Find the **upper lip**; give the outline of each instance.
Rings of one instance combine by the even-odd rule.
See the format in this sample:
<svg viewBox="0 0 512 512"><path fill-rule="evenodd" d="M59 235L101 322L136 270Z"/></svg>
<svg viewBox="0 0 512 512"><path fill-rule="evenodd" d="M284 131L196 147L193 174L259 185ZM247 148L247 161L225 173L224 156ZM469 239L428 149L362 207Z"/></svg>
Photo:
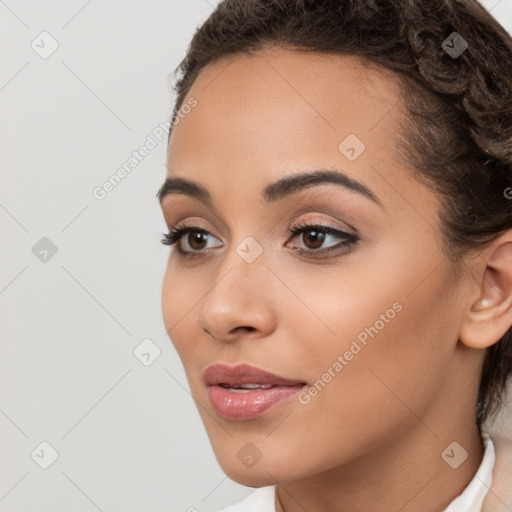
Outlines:
<svg viewBox="0 0 512 512"><path fill-rule="evenodd" d="M288 379L271 373L262 369L246 364L239 364L234 366L230 366L226 364L212 364L206 368L203 374L204 381L208 386L224 384L230 386L234 386L238 384L246 384L250 383L292 386L297 385L304 385L305 382L298 380Z"/></svg>

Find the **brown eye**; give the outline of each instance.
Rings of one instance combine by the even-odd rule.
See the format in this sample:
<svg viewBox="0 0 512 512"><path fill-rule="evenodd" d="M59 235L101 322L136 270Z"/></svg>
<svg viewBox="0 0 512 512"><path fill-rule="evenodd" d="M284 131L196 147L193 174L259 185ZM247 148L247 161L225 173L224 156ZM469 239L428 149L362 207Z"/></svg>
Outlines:
<svg viewBox="0 0 512 512"><path fill-rule="evenodd" d="M208 235L203 232L196 232L190 231L187 235L183 237L187 242L190 248L194 251L199 251L203 249L207 242Z"/></svg>
<svg viewBox="0 0 512 512"><path fill-rule="evenodd" d="M185 225L171 228L169 234L164 234L164 238L160 241L165 245L172 245L176 244L177 255L184 258L190 258L205 255L213 247L221 247L222 243L208 247L208 241L217 239L213 235L201 227L193 225Z"/></svg>
<svg viewBox="0 0 512 512"><path fill-rule="evenodd" d="M310 256L321 256L325 253L336 251L340 253L346 252L356 246L359 240L357 235L349 233L327 226L308 224L300 221L297 225L288 230L294 235L293 238L299 239L299 246L291 247L298 252L298 254Z"/></svg>
<svg viewBox="0 0 512 512"><path fill-rule="evenodd" d="M308 249L317 249L321 247L325 240L326 234L314 229L310 229L303 232L302 238L304 243Z"/></svg>

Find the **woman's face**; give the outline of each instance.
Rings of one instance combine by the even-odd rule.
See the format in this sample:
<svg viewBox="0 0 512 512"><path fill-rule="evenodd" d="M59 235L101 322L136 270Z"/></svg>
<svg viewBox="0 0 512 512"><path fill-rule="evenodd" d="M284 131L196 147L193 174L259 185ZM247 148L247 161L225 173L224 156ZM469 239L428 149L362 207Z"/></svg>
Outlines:
<svg viewBox="0 0 512 512"><path fill-rule="evenodd" d="M163 318L170 337L184 365L191 391L221 467L232 479L246 485L259 486L311 476L384 451L398 437L410 434L417 440L439 438L439 454L448 443L442 433L458 424L458 408L469 404L467 381L474 378L479 362L471 363L457 339L464 305L464 280L457 281L442 250L437 196L413 178L394 148L403 111L398 85L389 71L364 67L357 58L293 52L274 48L253 56L240 55L219 61L201 71L183 104L192 105L174 127L168 153L168 178L184 178L207 190L211 201L170 185L162 196L162 210L168 227L192 225L196 231L185 235L171 249L162 289ZM291 381L287 387L230 391L221 386L209 386L205 370L216 362L232 367L245 363ZM286 178L322 170L337 172L338 180L310 181L308 186L269 186ZM193 258L179 255L178 246ZM217 373L217 382L230 379ZM253 375L256 385L265 379Z"/></svg>

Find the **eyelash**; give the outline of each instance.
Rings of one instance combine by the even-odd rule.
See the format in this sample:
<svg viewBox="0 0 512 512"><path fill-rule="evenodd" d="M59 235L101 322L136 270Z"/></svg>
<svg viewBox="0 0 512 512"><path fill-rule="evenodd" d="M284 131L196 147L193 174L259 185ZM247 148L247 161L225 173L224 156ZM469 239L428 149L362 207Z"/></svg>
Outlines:
<svg viewBox="0 0 512 512"><path fill-rule="evenodd" d="M301 255L311 256L313 254L324 254L333 251L340 250L340 252L346 252L356 246L359 240L356 235L326 226L315 224L310 224L305 221L299 221L287 231L294 237L302 233L313 231L328 235L334 236L343 240L343 241L335 245L322 250L317 250L298 248L292 248ZM210 251L207 251L190 253L182 250L180 242L182 237L190 233L200 233L209 235L212 234L192 222L187 225L178 225L170 229L170 233L161 233L164 237L161 241L162 244L170 246L176 244L176 248L178 256L183 259L191 259L202 256Z"/></svg>

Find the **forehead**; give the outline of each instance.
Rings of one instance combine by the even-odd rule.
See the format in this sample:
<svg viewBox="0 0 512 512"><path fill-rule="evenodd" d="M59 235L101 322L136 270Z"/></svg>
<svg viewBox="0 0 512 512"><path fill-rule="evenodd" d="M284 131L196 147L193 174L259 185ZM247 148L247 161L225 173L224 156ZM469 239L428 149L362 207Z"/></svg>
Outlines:
<svg viewBox="0 0 512 512"><path fill-rule="evenodd" d="M215 193L217 189L227 193L250 189L257 195L265 184L287 174L299 172L301 168L336 167L364 181L375 181L375 173L368 164L372 161L388 168L396 164L393 144L402 113L400 88L396 76L386 68L351 55L336 55L314 52L301 52L272 47L251 55L237 54L219 60L203 69L196 79L183 103L194 97L198 104L184 115L173 129L169 144L168 166L173 174L200 181ZM339 147L354 134L361 143L362 154L353 161L349 160Z"/></svg>
<svg viewBox="0 0 512 512"><path fill-rule="evenodd" d="M230 128L229 121L233 122L278 120L283 114L294 115L295 119L325 124L324 128L329 128L340 135L348 128L358 129L361 133L370 130L373 122L377 122L401 97L396 74L375 62L352 55L336 55L317 52L290 50L271 47L252 54L234 54L221 59L203 68L194 82L183 103L193 96L198 100L202 124L209 128L209 121L215 122L218 128ZM220 118L210 119L219 114ZM190 118L199 117L189 114Z"/></svg>

